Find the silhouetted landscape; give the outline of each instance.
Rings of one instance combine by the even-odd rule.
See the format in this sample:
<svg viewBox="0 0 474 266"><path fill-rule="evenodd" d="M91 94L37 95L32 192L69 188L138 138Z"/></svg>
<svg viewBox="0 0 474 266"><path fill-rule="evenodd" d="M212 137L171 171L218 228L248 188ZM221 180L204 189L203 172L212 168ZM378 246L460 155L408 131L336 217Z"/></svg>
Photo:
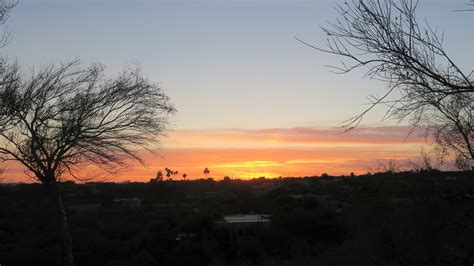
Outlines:
<svg viewBox="0 0 474 266"><path fill-rule="evenodd" d="M470 265L474 258L474 183L472 172L452 172L423 171L396 173L389 172L355 176L327 176L317 177L214 181L210 178L190 181L164 181L156 183L90 183L84 184L64 183L63 197L74 245L75 260L78 265ZM3 265L54 265L58 264L54 207L45 198L45 190L40 184L18 184L0 186L0 256ZM239 222L225 221L239 216L251 220Z"/></svg>

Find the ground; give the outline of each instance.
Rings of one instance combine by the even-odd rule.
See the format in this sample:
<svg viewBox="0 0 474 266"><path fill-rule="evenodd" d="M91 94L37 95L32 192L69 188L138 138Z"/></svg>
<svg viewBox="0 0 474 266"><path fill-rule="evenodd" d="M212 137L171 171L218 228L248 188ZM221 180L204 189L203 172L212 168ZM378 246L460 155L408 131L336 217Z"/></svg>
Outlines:
<svg viewBox="0 0 474 266"><path fill-rule="evenodd" d="M474 259L474 172L426 172L382 173L358 176L320 177L214 181L210 179L187 181L167 181L155 183L99 183L77 184L70 182L63 184L66 210L77 265L341 265L473 265ZM56 265L58 256L53 205L49 201L45 190L38 184L0 185L0 265ZM270 222L245 224L237 226L224 223L223 216L236 214L269 214Z"/></svg>

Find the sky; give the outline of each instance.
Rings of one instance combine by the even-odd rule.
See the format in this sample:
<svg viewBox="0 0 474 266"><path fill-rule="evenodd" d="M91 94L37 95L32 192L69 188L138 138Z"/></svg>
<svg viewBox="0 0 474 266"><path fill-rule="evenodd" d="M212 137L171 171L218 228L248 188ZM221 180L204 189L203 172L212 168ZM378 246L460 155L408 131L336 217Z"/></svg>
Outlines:
<svg viewBox="0 0 474 266"><path fill-rule="evenodd" d="M418 136L405 137L410 129L403 123L397 125L396 121L380 121L384 111L381 107L365 117L360 130L340 135L339 123L363 110L369 94L382 94L386 85L364 78L362 71L343 75L333 74L325 65L337 65L338 58L312 49L297 41L295 37L316 45L324 45L325 36L319 28L334 18L336 1L260 0L178 0L174 1L116 0L21 0L12 12L6 26L13 35L11 42L0 51L2 55L19 62L25 69L80 58L84 64L99 62L106 66L108 75L112 76L128 65L140 64L145 76L159 84L167 93L179 111L171 119L172 130L161 142L161 150L156 154L143 154L147 166L134 165L110 179L146 181L165 166L187 173L190 178L203 177L202 170L208 166L214 178L221 178L225 175L244 178L263 176L271 177L316 175L326 172L333 174L347 174L351 172L365 172L378 161L396 158L416 158L425 140ZM464 8L465 0L432 0L420 2L418 17L445 31L445 48L458 64L466 69L472 68L473 54L472 14L451 11ZM28 180L18 166L10 165L6 175L15 180Z"/></svg>

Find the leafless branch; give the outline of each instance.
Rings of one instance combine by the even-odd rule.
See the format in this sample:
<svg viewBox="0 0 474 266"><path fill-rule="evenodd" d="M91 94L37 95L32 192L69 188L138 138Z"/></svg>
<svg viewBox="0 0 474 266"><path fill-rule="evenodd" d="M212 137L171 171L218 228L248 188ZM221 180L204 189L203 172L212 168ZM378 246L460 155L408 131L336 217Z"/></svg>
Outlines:
<svg viewBox="0 0 474 266"><path fill-rule="evenodd" d="M169 99L159 87L141 76L139 69L127 69L116 78L108 79L103 78L104 67L96 64L86 68L81 67L78 60L57 66L47 66L34 73L27 79L18 66L4 61L0 66L3 70L0 74L0 144L0 157L6 160L18 160L42 183L54 183L64 174L81 181L79 174L85 165L93 164L111 173L118 168L126 166L129 159L142 162L137 150L145 149L153 151L153 144L157 142L168 127L167 119L175 110Z"/></svg>
<svg viewBox="0 0 474 266"><path fill-rule="evenodd" d="M384 82L389 89L380 96L371 96L370 105L363 111L344 122L343 127L348 131L359 125L365 115L375 107L381 105L387 107L387 114L383 117L410 121L415 125L425 124L439 144L460 158L474 160L472 129L472 104L474 96L474 84L472 72L463 71L448 55L443 46L444 34L427 23L423 26L416 19L417 0L352 0L336 7L337 18L321 29L327 36L325 48L299 41L317 50L336 55L346 59L341 65L331 68L342 74L358 69L364 70L366 77Z"/></svg>

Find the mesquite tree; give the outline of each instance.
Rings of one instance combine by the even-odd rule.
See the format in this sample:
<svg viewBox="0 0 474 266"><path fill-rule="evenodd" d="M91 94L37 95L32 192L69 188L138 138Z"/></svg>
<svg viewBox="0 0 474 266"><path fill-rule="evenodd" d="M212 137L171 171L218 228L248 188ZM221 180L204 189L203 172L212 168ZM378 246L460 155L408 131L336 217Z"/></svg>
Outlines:
<svg viewBox="0 0 474 266"><path fill-rule="evenodd" d="M3 25L6 21L12 8L15 7L18 2L17 0L9 1L11 0L0 0L0 26L4 26ZM3 29L2 30L0 38L0 47L2 47L10 41L11 36L9 32Z"/></svg>
<svg viewBox="0 0 474 266"><path fill-rule="evenodd" d="M358 69L366 70L366 76L386 83L388 88L381 96L371 96L371 105L361 113L348 120L345 126L349 130L358 125L366 113L378 105L385 105L387 109L387 117L411 121L413 125L426 127L429 136L433 137L440 151L451 154L460 162L468 163L474 159L473 107L474 93L474 79L472 70L462 70L447 53L443 46L443 34L427 24L423 26L416 19L417 0L348 0L336 8L338 17L326 27L322 28L327 37L326 47L322 48L300 41L318 50L345 58L340 66L332 66L337 73L345 73Z"/></svg>
<svg viewBox="0 0 474 266"><path fill-rule="evenodd" d="M17 3L17 1L0 0L0 26L2 26L6 21L8 17L10 11ZM0 47L4 45L8 42L10 36L7 31L3 31L3 35L0 39ZM2 175L4 171L5 170L3 165L0 165L0 175ZM5 179L2 177L0 177L0 182L1 182Z"/></svg>
<svg viewBox="0 0 474 266"><path fill-rule="evenodd" d="M56 66L47 66L26 76L17 65L3 61L0 66L0 158L5 161L16 160L25 167L30 176L45 185L50 191L56 205L63 265L74 265L72 253L71 238L68 232L66 218L61 197L61 182L68 178L80 178L82 169L93 165L108 171L126 166L129 159L141 161L139 151L145 149L151 149L167 127L168 116L176 110L165 93L155 84L142 77L139 69L124 70L118 77L108 79L104 77L104 69L100 64L84 68L76 61Z"/></svg>

